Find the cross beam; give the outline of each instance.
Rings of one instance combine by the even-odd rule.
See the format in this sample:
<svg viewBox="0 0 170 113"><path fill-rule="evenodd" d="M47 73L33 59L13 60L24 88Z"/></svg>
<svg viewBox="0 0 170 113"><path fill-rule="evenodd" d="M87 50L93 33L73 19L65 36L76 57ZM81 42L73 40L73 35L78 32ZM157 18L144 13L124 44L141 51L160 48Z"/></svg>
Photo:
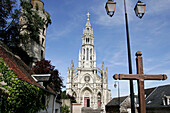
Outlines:
<svg viewBox="0 0 170 113"><path fill-rule="evenodd" d="M116 80L118 79L121 80L137 80L141 79L146 80L166 80L167 78L168 77L164 74L153 75L139 74L116 74L112 77Z"/></svg>
<svg viewBox="0 0 170 113"><path fill-rule="evenodd" d="M146 113L145 100L144 84L144 80L165 80L167 79L167 75L163 74L153 75L149 75L143 74L143 64L142 59L141 55L142 57L142 52L138 51L136 54L136 62L137 70L137 74L116 74L112 77L117 80L117 79L122 80L137 80L138 84L138 91L139 103L140 113Z"/></svg>

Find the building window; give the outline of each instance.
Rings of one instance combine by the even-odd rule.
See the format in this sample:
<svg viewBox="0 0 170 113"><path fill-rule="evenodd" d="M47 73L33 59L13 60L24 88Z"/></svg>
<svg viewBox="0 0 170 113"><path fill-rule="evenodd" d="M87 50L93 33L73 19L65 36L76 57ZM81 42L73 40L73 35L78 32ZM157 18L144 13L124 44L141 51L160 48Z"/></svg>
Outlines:
<svg viewBox="0 0 170 113"><path fill-rule="evenodd" d="M44 52L45 51L41 50L41 59L45 58L43 56Z"/></svg>
<svg viewBox="0 0 170 113"><path fill-rule="evenodd" d="M86 43L89 43L89 38L86 38Z"/></svg>
<svg viewBox="0 0 170 113"><path fill-rule="evenodd" d="M45 35L45 28L43 28L43 30L42 34Z"/></svg>
<svg viewBox="0 0 170 113"><path fill-rule="evenodd" d="M42 38L42 46L44 43L44 38Z"/></svg>
<svg viewBox="0 0 170 113"><path fill-rule="evenodd" d="M87 58L85 59L89 60L89 48L87 48Z"/></svg>

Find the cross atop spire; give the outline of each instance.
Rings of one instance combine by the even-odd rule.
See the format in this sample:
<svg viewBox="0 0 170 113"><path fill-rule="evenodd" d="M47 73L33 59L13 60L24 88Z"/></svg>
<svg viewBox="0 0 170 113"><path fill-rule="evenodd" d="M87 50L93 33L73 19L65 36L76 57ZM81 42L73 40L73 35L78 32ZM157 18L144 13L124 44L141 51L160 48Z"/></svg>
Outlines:
<svg viewBox="0 0 170 113"><path fill-rule="evenodd" d="M89 20L90 13L88 11L87 16L87 20Z"/></svg>

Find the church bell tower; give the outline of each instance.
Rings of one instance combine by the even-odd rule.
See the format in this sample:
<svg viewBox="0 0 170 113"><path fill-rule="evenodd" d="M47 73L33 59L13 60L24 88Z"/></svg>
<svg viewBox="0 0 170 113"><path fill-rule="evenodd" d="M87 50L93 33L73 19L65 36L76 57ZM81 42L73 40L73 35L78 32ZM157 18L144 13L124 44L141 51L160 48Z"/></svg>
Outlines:
<svg viewBox="0 0 170 113"><path fill-rule="evenodd" d="M82 45L82 51L79 51L79 68L92 68L96 67L96 52L94 50L94 43L93 28L92 30L89 18L90 14L88 12L87 15L87 22L84 30L83 30Z"/></svg>
<svg viewBox="0 0 170 113"><path fill-rule="evenodd" d="M104 67L104 61L102 64L102 69L98 68L96 65L96 53L94 49L94 41L93 30L91 26L89 17L90 15L91 14L87 13L87 20L84 30L83 28L82 44L81 48L79 51L78 67L76 69L72 60L70 69L69 67L67 73L67 78L66 93L70 95L71 96L75 97L76 101L81 108L91 107L94 110L101 110L105 111L105 106L111 99L111 93L109 89L108 88L108 72L107 68Z"/></svg>

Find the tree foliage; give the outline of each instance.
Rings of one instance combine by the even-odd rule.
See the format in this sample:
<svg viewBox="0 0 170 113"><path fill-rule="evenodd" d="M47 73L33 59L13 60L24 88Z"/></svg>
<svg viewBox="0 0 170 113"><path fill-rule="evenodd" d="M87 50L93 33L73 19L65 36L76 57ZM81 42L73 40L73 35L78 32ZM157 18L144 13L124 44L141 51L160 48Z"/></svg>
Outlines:
<svg viewBox="0 0 170 113"><path fill-rule="evenodd" d="M14 8L16 7L15 4L16 1L14 0L1 0L0 5L1 9L0 7L0 40L4 42L5 44L9 46L14 46L12 45L18 44L18 40L16 39L18 39L19 31L19 23L18 25L19 21L20 11Z"/></svg>
<svg viewBox="0 0 170 113"><path fill-rule="evenodd" d="M43 29L45 24L49 24L45 21L45 19L41 17L37 11L33 9L31 4L29 2L21 0L21 21L19 25L20 29L19 27L20 36L22 43L26 44L28 41L33 40L39 44L40 39L39 38L40 30Z"/></svg>
<svg viewBox="0 0 170 113"><path fill-rule="evenodd" d="M69 113L70 112L69 107L70 106L65 105L63 106L61 106L61 113Z"/></svg>
<svg viewBox="0 0 170 113"><path fill-rule="evenodd" d="M61 95L61 99L69 99L68 95L66 95L66 90L62 91Z"/></svg>
<svg viewBox="0 0 170 113"><path fill-rule="evenodd" d="M62 88L65 87L63 84L61 76L59 76L59 72L56 68L55 70L55 66L51 65L51 61L50 61L43 59L41 61L37 61L35 64L35 66L31 69L37 74L51 74L51 76L49 82L46 84L48 85L55 91L57 92L55 93L60 93Z"/></svg>
<svg viewBox="0 0 170 113"><path fill-rule="evenodd" d="M21 80L17 78L17 77L13 72L4 62L2 58L0 58L0 86L3 92L0 99L0 112L5 113L21 113L19 112L26 113L34 113L40 111L41 109L45 110L47 105L45 104L44 99L47 99L48 94L44 91L38 87L35 86L27 82Z"/></svg>

